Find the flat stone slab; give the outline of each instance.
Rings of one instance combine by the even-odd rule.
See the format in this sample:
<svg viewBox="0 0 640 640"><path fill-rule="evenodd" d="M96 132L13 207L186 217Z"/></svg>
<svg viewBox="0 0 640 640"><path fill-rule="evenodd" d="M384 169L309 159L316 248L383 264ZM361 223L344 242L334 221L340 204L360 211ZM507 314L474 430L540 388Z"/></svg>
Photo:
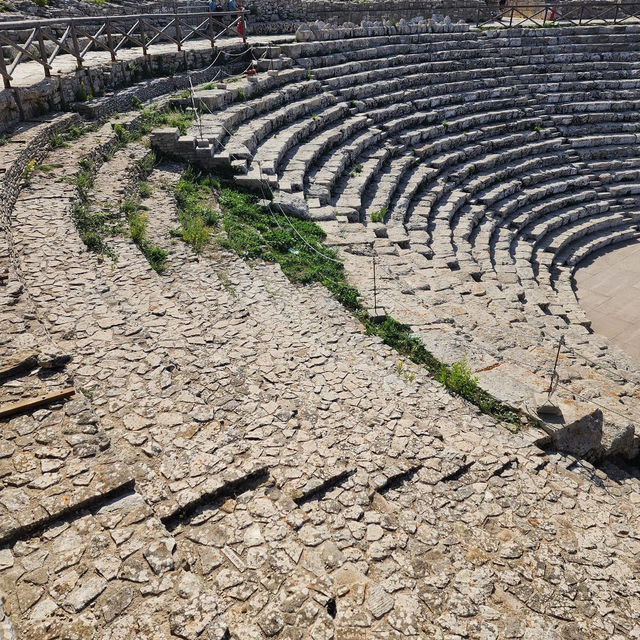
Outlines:
<svg viewBox="0 0 640 640"><path fill-rule="evenodd" d="M98 424L98 420L84 396L79 396L58 408L37 410L34 414L25 414L3 421L0 442L0 542L25 534L81 507L96 499L131 485L133 480L130 470L119 460L110 446L110 440Z"/></svg>

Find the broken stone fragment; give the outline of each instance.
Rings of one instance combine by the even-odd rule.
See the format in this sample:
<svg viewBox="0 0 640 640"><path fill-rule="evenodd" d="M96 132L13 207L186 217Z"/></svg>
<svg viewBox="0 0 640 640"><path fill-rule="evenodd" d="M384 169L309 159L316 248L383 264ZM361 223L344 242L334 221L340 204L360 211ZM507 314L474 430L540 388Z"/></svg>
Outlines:
<svg viewBox="0 0 640 640"><path fill-rule="evenodd" d="M378 585L371 585L369 591L369 596L367 600L367 605L372 614L377 620L393 609L394 605L394 600L392 596L386 592L383 588Z"/></svg>
<svg viewBox="0 0 640 640"><path fill-rule="evenodd" d="M166 539L154 542L142 553L156 575L161 575L173 569L175 565L172 553L176 542L172 539Z"/></svg>
<svg viewBox="0 0 640 640"><path fill-rule="evenodd" d="M106 589L107 581L103 578L95 575L81 582L83 583L71 592L63 606L65 609L77 613L83 609Z"/></svg>
<svg viewBox="0 0 640 640"><path fill-rule="evenodd" d="M71 354L53 350L46 350L37 355L37 365L44 369L58 369L64 367L72 358Z"/></svg>

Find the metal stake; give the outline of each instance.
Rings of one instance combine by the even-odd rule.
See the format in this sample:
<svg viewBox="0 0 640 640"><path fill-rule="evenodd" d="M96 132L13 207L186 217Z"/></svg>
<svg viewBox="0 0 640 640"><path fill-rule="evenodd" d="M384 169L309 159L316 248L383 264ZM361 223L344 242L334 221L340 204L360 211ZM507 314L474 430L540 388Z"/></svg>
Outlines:
<svg viewBox="0 0 640 640"><path fill-rule="evenodd" d="M550 398L553 392L553 384L557 374L556 372L560 353L561 347L564 343L564 335L562 335L559 340L557 351L556 355L552 374L549 387L548 396Z"/></svg>
<svg viewBox="0 0 640 640"><path fill-rule="evenodd" d="M376 272L376 258L375 251L372 255L373 263L373 284L374 306L374 311L377 316L377 295Z"/></svg>

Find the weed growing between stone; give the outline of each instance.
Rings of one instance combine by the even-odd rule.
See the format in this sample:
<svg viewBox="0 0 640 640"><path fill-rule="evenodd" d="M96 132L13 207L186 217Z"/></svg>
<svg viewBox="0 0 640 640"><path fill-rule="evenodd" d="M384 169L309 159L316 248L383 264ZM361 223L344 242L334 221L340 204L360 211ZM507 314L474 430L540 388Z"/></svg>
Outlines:
<svg viewBox="0 0 640 640"><path fill-rule="evenodd" d="M123 227L119 215L115 212L107 211L92 213L88 201L88 197L95 175L95 168L94 163L84 159L81 163L81 170L75 177L74 181L78 191L78 199L73 203L72 214L74 223L82 241L90 251L106 255L115 261L117 257L114 251L106 242L106 237L123 231Z"/></svg>
<svg viewBox="0 0 640 640"><path fill-rule="evenodd" d="M465 361L449 366L437 359L408 325L402 324L386 314L382 321L370 316L360 302L359 292L347 282L343 264L338 260L336 252L322 244L326 234L319 226L312 222L290 217L261 205L257 196L231 188L221 187L219 181L210 175L199 173L190 167L184 173L176 189L182 227L179 233L185 240L185 221L199 220L198 224L206 229L207 239L211 233L218 232L217 239L220 245L249 260L259 259L278 263L287 277L293 282L304 284L321 283L348 309L362 322L368 334L375 335L401 355L414 363L422 366L440 382L478 407L483 412L519 428L520 414L478 387L477 382ZM214 221L205 222L215 194L222 212L221 229Z"/></svg>
<svg viewBox="0 0 640 640"><path fill-rule="evenodd" d="M131 237L151 266L156 272L161 273L164 269L168 253L164 249L155 246L150 243L146 236L147 224L148 219L143 207L136 201L127 200L121 206L121 211L127 215Z"/></svg>

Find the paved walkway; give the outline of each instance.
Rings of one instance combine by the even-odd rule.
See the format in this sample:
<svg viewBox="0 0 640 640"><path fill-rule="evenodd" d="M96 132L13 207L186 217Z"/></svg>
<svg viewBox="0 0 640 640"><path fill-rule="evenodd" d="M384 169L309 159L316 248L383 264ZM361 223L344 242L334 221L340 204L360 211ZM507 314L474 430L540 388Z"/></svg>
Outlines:
<svg viewBox="0 0 640 640"><path fill-rule="evenodd" d="M31 61L19 64L14 73L11 83L12 87L26 87L34 85L45 79L43 67L39 63ZM77 69L76 60L73 56L66 54L57 57L54 61L51 73L52 77L68 73L72 73ZM86 54L83 63L84 68L92 68L111 63L110 53L106 51L91 51ZM269 42L274 43L292 40L293 36L290 34L277 36L248 36L247 41L249 45ZM209 40L196 39L187 41L183 45L183 51L200 51L210 49L211 45ZM143 56L142 47L122 49L118 52L118 61L134 60ZM156 55L177 52L176 45L172 43L164 43L150 46L148 50L150 55ZM238 47L243 41L238 37L227 37L216 40L216 48L223 50Z"/></svg>
<svg viewBox="0 0 640 640"><path fill-rule="evenodd" d="M581 305L592 323L594 330L608 337L636 361L640 363L640 243L634 242L596 253L576 273L577 294Z"/></svg>

